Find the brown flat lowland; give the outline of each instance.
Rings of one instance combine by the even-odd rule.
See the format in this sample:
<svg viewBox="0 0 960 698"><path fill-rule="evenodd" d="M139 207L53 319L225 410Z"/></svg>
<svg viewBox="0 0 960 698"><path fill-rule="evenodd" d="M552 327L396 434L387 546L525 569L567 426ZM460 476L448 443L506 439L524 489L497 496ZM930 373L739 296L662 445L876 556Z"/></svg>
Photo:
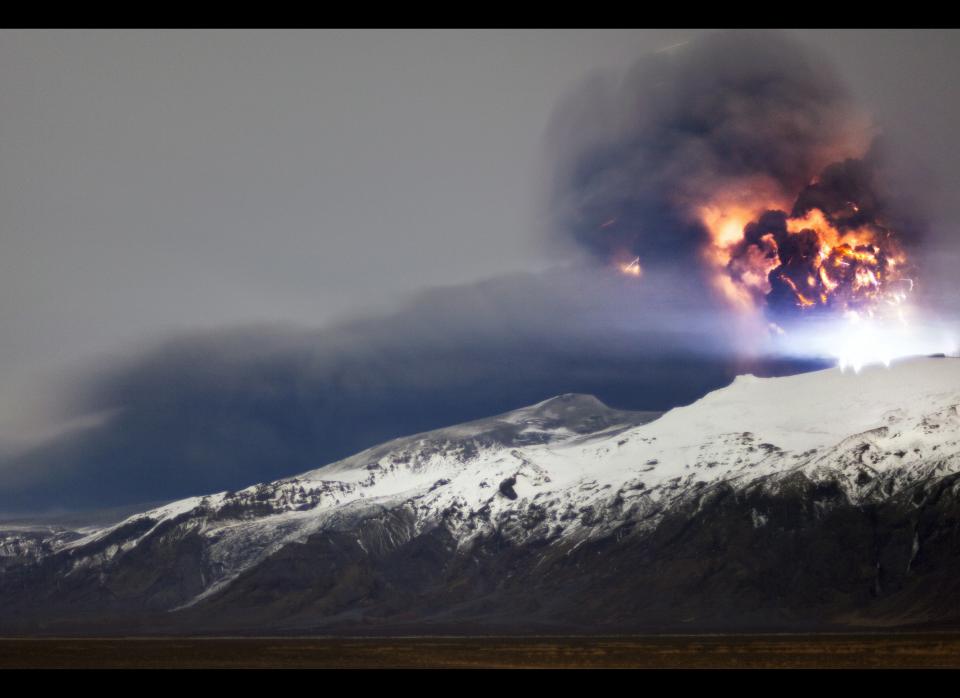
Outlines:
<svg viewBox="0 0 960 698"><path fill-rule="evenodd" d="M960 667L960 632L874 635L811 635L584 637L516 637L292 638L19 638L0 639L0 668L533 668L723 668Z"/></svg>

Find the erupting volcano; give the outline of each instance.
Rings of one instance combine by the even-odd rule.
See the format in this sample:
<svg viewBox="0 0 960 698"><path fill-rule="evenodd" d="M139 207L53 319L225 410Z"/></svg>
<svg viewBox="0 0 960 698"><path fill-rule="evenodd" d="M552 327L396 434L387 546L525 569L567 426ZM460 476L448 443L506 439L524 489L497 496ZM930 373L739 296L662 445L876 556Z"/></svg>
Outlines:
<svg viewBox="0 0 960 698"><path fill-rule="evenodd" d="M603 264L620 274L637 278L641 269L652 273L638 283L650 283L656 268L667 269L677 280L678 292L695 296L713 312L732 312L744 353L768 352L833 358L853 367L906 355L945 351L940 340L921 341L923 317L916 250L926 226L874 124L828 65L783 34L736 32L710 35L670 52L647 56L623 76L590 82L561 109L552 130L558 156L552 201L556 224Z"/></svg>
<svg viewBox="0 0 960 698"><path fill-rule="evenodd" d="M701 219L709 234L704 256L713 269L715 287L736 306L750 308L764 306L780 317L793 311L857 313L871 317L884 316L899 308L913 289L914 283L907 255L894 230L876 215L874 207L846 199L842 192L830 191L840 177L836 173L863 170L860 161L850 160L830 169L833 176L816 179L806 187L789 213L772 206L755 207L760 212L745 222L743 206L734 206L729 214L722 204L703 207Z"/></svg>

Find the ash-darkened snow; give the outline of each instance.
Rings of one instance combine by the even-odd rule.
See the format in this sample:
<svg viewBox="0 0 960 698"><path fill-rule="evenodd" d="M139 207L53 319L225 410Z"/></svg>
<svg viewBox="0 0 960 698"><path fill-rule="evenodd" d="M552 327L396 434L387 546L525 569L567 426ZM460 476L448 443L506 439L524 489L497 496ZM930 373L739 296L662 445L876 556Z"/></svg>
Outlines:
<svg viewBox="0 0 960 698"><path fill-rule="evenodd" d="M447 630L607 629L816 628L960 621L952 600L957 578L955 517L960 474L960 362L932 357L847 374L835 369L783 378L740 377L730 386L662 415L613 411L589 396L565 395L504 415L396 440L293 478L171 503L106 527L78 531L8 530L3 536L1 627L74 629L88 627L270 631Z"/></svg>

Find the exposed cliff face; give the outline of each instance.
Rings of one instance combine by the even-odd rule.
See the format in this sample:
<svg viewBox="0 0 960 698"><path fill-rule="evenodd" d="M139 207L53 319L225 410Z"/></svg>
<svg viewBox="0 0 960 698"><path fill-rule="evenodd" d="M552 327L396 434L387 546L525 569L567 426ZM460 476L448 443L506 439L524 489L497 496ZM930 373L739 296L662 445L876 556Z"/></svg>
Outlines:
<svg viewBox="0 0 960 698"><path fill-rule="evenodd" d="M923 359L854 374L832 370L777 379L738 378L731 386L661 416L613 411L589 396L567 395L497 417L393 441L295 478L173 503L88 532L5 531L0 538L0 626L13 630L105 629L234 632L520 631L740 630L960 623L960 413L960 360Z"/></svg>

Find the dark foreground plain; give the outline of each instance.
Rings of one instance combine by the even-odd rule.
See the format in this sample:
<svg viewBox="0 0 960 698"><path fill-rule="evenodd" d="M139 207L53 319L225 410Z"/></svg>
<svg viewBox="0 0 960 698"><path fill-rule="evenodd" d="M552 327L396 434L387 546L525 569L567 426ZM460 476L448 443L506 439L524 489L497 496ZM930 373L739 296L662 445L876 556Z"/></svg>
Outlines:
<svg viewBox="0 0 960 698"><path fill-rule="evenodd" d="M817 635L570 637L508 638L510 637L305 638L0 638L0 668L507 668L960 668L960 632L876 635Z"/></svg>

